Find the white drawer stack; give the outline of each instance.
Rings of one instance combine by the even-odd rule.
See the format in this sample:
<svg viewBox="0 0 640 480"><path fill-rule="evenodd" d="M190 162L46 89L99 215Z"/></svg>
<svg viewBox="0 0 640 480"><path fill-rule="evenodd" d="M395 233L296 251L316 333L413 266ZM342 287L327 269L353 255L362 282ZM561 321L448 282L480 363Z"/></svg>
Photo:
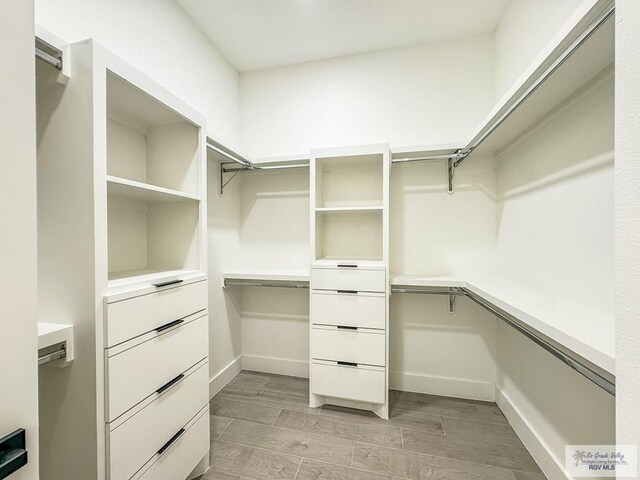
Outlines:
<svg viewBox="0 0 640 480"><path fill-rule="evenodd" d="M105 403L107 466L108 480L152 479L157 480L183 480L209 451L209 426L208 403L209 399L207 289L207 280L201 277L194 280L182 281L135 293L110 296L106 302L105 343Z"/></svg>
<svg viewBox="0 0 640 480"><path fill-rule="evenodd" d="M386 400L386 314L387 308L386 271L384 266L362 266L357 264L339 265L333 266L313 266L311 279L311 394L374 404L384 404Z"/></svg>

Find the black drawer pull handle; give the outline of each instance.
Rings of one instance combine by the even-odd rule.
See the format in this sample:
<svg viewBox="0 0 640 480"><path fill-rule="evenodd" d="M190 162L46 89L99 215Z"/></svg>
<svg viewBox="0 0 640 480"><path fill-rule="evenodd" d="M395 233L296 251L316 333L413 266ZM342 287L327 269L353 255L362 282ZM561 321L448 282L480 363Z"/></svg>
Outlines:
<svg viewBox="0 0 640 480"><path fill-rule="evenodd" d="M162 455L177 439L181 437L185 430L184 428L181 428L176 434L172 436L170 440L166 443L158 450L157 455Z"/></svg>
<svg viewBox="0 0 640 480"><path fill-rule="evenodd" d="M358 365L357 363L341 361L337 361L337 364L341 366L348 366L357 367Z"/></svg>
<svg viewBox="0 0 640 480"><path fill-rule="evenodd" d="M358 294L358 291L354 290L337 290L337 293L342 294Z"/></svg>
<svg viewBox="0 0 640 480"><path fill-rule="evenodd" d="M348 330L352 330L357 331L358 329L358 327L350 326L337 326L338 329Z"/></svg>
<svg viewBox="0 0 640 480"><path fill-rule="evenodd" d="M179 279L177 280L173 280L160 283L153 285L157 288L163 287L176 284L182 283L184 280Z"/></svg>
<svg viewBox="0 0 640 480"><path fill-rule="evenodd" d="M173 327L182 323L184 323L184 319L178 319L180 320L175 320L170 322L155 329L155 331L159 333Z"/></svg>
<svg viewBox="0 0 640 480"><path fill-rule="evenodd" d="M356 268L359 266L356 264L338 264L337 267L340 268Z"/></svg>
<svg viewBox="0 0 640 480"><path fill-rule="evenodd" d="M168 382L158 389L156 391L157 394L161 394L183 379L184 378L184 374L180 374Z"/></svg>
<svg viewBox="0 0 640 480"><path fill-rule="evenodd" d="M24 466L28 463L28 453L26 449L26 433L24 429L20 428L0 439L0 479L6 478Z"/></svg>

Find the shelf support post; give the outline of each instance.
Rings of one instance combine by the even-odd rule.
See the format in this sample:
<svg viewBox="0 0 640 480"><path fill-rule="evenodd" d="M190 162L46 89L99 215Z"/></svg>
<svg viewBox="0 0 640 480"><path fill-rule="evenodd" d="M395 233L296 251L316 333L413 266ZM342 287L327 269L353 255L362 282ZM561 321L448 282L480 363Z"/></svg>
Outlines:
<svg viewBox="0 0 640 480"><path fill-rule="evenodd" d="M455 312L455 307L456 295L452 294L451 294L447 297L449 298L448 311L449 314L454 314Z"/></svg>

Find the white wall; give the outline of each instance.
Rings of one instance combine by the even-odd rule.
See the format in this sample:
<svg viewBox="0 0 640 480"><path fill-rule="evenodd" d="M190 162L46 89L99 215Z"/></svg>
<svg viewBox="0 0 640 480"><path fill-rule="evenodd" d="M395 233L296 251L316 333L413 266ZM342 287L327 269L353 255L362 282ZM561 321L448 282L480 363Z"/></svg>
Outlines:
<svg viewBox="0 0 640 480"><path fill-rule="evenodd" d="M614 181L613 149L614 145L614 74L609 68L497 155L497 247L500 275L514 281L610 312L613 310L614 267ZM615 439L615 399L508 326L500 324L498 330L498 400L526 445L531 450L550 480L566 478L563 471L566 444L613 444Z"/></svg>
<svg viewBox="0 0 640 480"><path fill-rule="evenodd" d="M34 30L34 9L32 0L3 0L0 4L0 42L5 50L5 59L0 66L0 148L2 154L0 177L0 229L0 272L0 327L2 334L0 345L0 363L3 367L0 379L1 402L0 419L0 437L20 428L26 429L28 464L10 477L16 480L38 480L38 426L37 307L36 156L35 77L33 48Z"/></svg>
<svg viewBox="0 0 640 480"><path fill-rule="evenodd" d="M353 56L281 68L241 74L243 148L254 157L307 152L310 148L390 141L396 145L454 141L464 139L493 105L493 68L491 35L455 41ZM395 165L391 175L391 271L400 273L445 274L484 271L493 265L495 238L495 162L489 157L465 164L456 172L456 196L447 195L445 162ZM495 319L461 299L455 315L449 315L443 298L400 295L391 300L391 385L403 389L493 399L495 376ZM243 174L238 268L309 269L308 211L308 174L299 170L273 173L262 172ZM247 287L234 290L242 309L242 350L246 367L299 375L308 375L308 292ZM424 345L435 345L425 355ZM462 347L469 356L458 355Z"/></svg>
<svg viewBox="0 0 640 480"><path fill-rule="evenodd" d="M465 39L356 55L280 68L245 73L241 74L241 124L243 148L251 155L259 157L303 153L313 148L388 142L393 145L421 145L433 143L462 142L493 105L493 42L491 34Z"/></svg>
<svg viewBox="0 0 640 480"><path fill-rule="evenodd" d="M617 159L615 180L616 212L616 363L617 385L616 408L616 439L618 444L640 444L640 416L637 409L640 404L640 324L637 319L640 305L640 258L638 254L640 247L640 159L640 94L638 87L640 80L640 5L636 0L617 0L616 5L616 132L615 143Z"/></svg>
<svg viewBox="0 0 640 480"><path fill-rule="evenodd" d="M69 42L77 41L92 37L109 49L171 91L206 116L208 133L231 147L239 145L238 73L173 0L36 0L36 22Z"/></svg>
<svg viewBox="0 0 640 480"><path fill-rule="evenodd" d="M518 78L535 58L563 24L584 0L511 0L495 32L495 98L499 99Z"/></svg>

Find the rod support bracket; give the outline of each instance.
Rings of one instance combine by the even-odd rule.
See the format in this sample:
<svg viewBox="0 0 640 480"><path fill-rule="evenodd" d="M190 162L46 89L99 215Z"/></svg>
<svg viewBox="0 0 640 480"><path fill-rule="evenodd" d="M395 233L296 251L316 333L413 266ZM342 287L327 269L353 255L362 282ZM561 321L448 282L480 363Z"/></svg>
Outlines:
<svg viewBox="0 0 640 480"><path fill-rule="evenodd" d="M455 312L455 308L456 296L458 295L452 294L451 293L448 297L449 301L448 306L448 313L450 314L454 314Z"/></svg>

